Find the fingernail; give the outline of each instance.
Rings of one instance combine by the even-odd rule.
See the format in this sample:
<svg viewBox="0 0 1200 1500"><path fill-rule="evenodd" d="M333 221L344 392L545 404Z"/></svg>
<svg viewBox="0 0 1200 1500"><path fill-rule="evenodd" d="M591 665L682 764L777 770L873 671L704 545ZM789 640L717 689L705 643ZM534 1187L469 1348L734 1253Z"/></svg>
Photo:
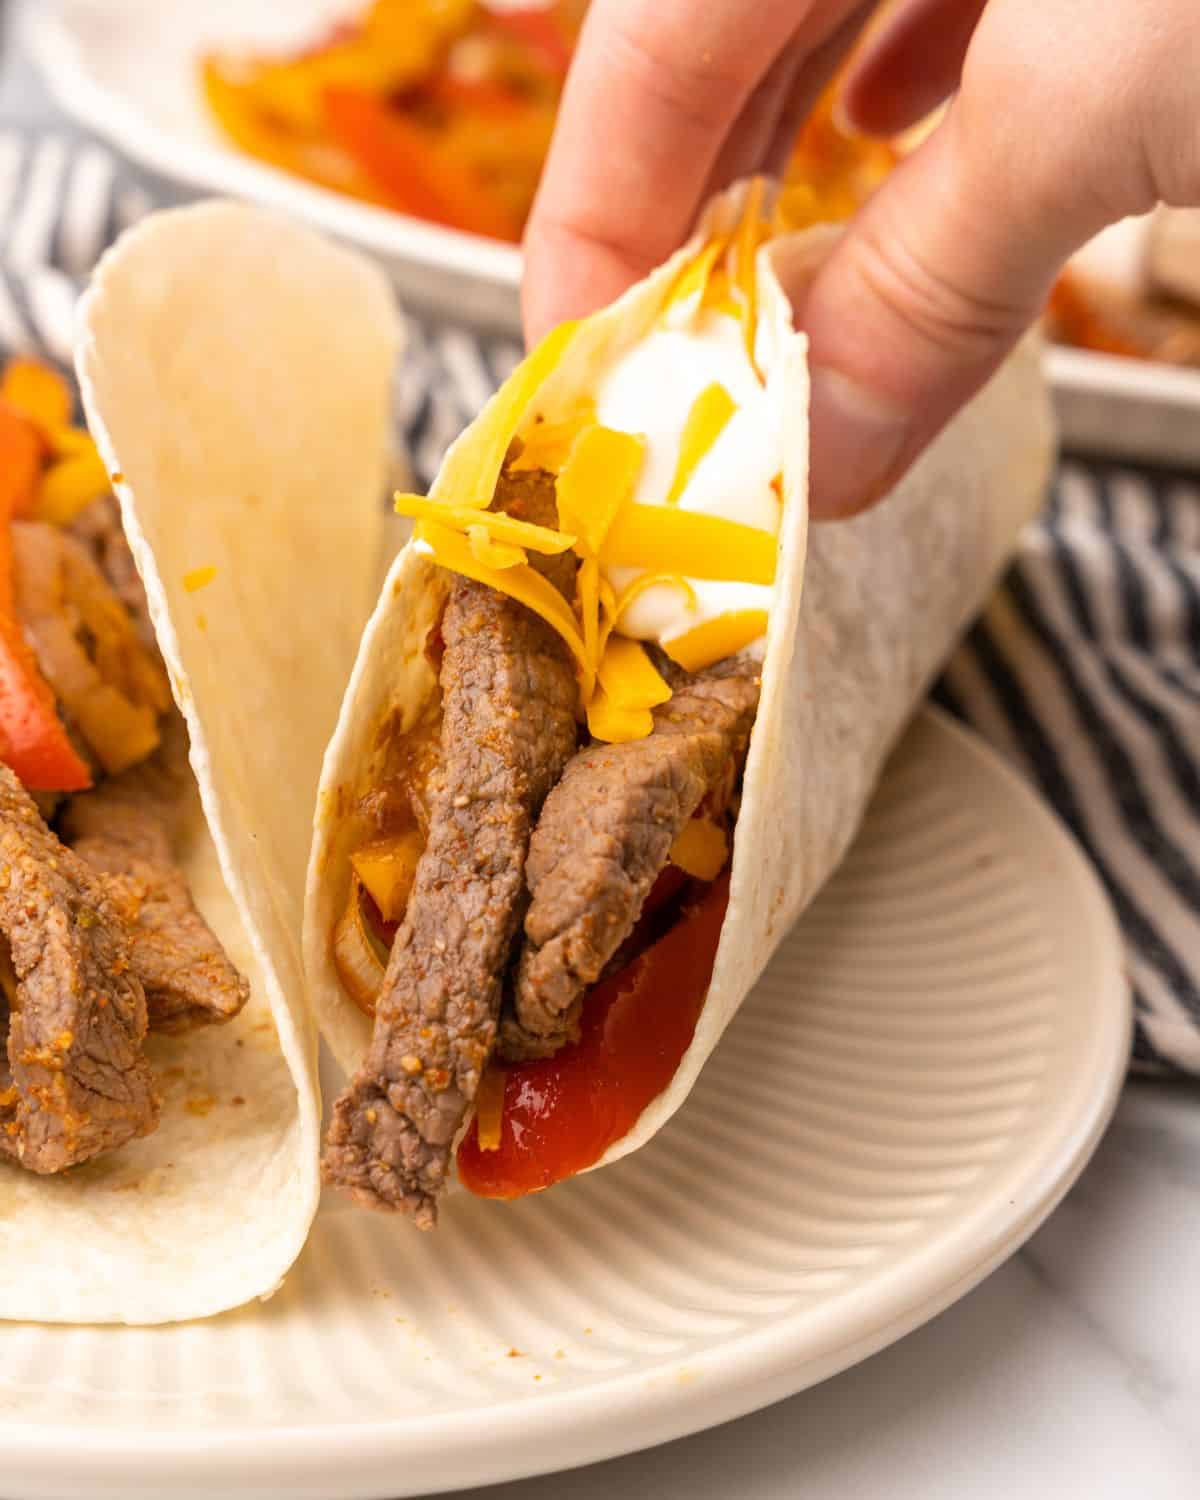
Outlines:
<svg viewBox="0 0 1200 1500"><path fill-rule="evenodd" d="M910 431L910 417L905 410L836 370L818 367L811 370L810 441L810 507L815 518L834 519L853 515L880 498L897 466Z"/></svg>

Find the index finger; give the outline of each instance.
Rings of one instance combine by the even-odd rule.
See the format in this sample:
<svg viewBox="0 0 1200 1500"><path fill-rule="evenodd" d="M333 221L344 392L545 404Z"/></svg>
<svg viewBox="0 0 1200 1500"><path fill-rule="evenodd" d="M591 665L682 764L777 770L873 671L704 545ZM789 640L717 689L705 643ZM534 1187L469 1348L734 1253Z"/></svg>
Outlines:
<svg viewBox="0 0 1200 1500"><path fill-rule="evenodd" d="M524 316L531 340L562 319L583 314L608 301L678 247L690 229L722 143L750 95L813 4L807 0L593 0L565 91L554 137L525 238Z"/></svg>

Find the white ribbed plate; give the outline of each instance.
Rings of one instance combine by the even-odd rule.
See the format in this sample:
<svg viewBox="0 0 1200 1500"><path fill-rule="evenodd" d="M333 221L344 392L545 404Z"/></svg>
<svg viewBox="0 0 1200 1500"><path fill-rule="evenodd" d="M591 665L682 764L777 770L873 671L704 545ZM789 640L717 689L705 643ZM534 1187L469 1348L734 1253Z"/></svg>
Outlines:
<svg viewBox="0 0 1200 1500"><path fill-rule="evenodd" d="M0 1492L32 1500L45 1496L386 1497L503 1479L630 1451L728 1419L826 1378L905 1333L972 1287L1030 1234L1079 1173L1110 1116L1126 1061L1131 1017L1114 924L1096 881L1062 830L1018 780L962 730L927 712L898 751L851 857L790 938L726 1036L685 1108L644 1151L612 1168L510 1208L461 1198L449 1204L436 1237L334 1204L323 1210L306 1254L272 1302L206 1323L158 1330L0 1327Z"/></svg>

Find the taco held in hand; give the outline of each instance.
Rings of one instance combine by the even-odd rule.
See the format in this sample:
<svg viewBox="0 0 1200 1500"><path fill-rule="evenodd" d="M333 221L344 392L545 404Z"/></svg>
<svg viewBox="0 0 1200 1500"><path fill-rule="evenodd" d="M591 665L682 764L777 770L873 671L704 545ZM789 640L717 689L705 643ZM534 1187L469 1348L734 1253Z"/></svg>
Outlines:
<svg viewBox="0 0 1200 1500"><path fill-rule="evenodd" d="M845 852L886 752L1037 502L1049 455L1048 423L1031 353L1022 352L879 511L814 537L806 581L806 348L772 267L783 256L798 275L829 243L826 233L784 234L758 182L716 201L696 242L606 311L547 337L450 451L427 499L401 495L396 508L417 521L413 540L396 561L366 635L323 774L306 918L306 964L328 1038L353 1076L334 1106L322 1156L325 1178L371 1206L405 1211L430 1228L451 1175L482 1196L515 1198L621 1156L649 1138L685 1097L704 1060L794 918Z"/></svg>

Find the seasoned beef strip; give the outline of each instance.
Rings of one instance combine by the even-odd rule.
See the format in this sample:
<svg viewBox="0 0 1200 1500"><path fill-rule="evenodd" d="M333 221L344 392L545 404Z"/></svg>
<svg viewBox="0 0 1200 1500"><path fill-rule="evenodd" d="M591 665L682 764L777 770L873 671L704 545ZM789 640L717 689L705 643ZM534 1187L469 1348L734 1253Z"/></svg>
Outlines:
<svg viewBox="0 0 1200 1500"><path fill-rule="evenodd" d="M11 1079L0 1079L0 1151L37 1173L54 1173L151 1132L158 1121L158 1103L141 1047L147 1028L145 996L131 965L125 926L97 873L57 841L11 770L0 766L0 930L9 946L16 985L8 1021L7 1053Z"/></svg>
<svg viewBox="0 0 1200 1500"><path fill-rule="evenodd" d="M146 762L70 799L59 822L64 837L77 854L103 875L113 901L129 924L132 965L146 992L151 1028L161 1032L180 1032L198 1025L226 1022L239 1013L249 997L249 982L239 973L193 903L190 891L172 856L172 837L177 831L180 809L186 807L192 791L186 757L186 730L179 716L171 713L163 724L161 748Z"/></svg>
<svg viewBox="0 0 1200 1500"><path fill-rule="evenodd" d="M473 1101L495 1038L502 982L519 922L524 892L524 864L531 826L546 795L575 748L577 687L571 658L559 636L530 611L489 587L456 576L443 615L441 771L433 780L427 842L376 1005L373 1038L364 1063L334 1107L323 1158L325 1177L371 1207L407 1210L421 1228L433 1228L454 1142ZM541 524L555 524L553 479L538 471L503 476L494 507ZM573 561L570 555L534 563L567 596L573 588Z"/></svg>
<svg viewBox="0 0 1200 1500"><path fill-rule="evenodd" d="M505 1016L500 1049L512 1059L551 1054L576 1035L584 991L595 982L631 930L676 837L710 790L726 781L745 755L759 697L758 664L735 658L692 678L673 670L673 698L654 711L654 730L648 738L617 744L594 743L573 758L547 800L531 839L526 871L531 896L515 991L515 1014Z"/></svg>

